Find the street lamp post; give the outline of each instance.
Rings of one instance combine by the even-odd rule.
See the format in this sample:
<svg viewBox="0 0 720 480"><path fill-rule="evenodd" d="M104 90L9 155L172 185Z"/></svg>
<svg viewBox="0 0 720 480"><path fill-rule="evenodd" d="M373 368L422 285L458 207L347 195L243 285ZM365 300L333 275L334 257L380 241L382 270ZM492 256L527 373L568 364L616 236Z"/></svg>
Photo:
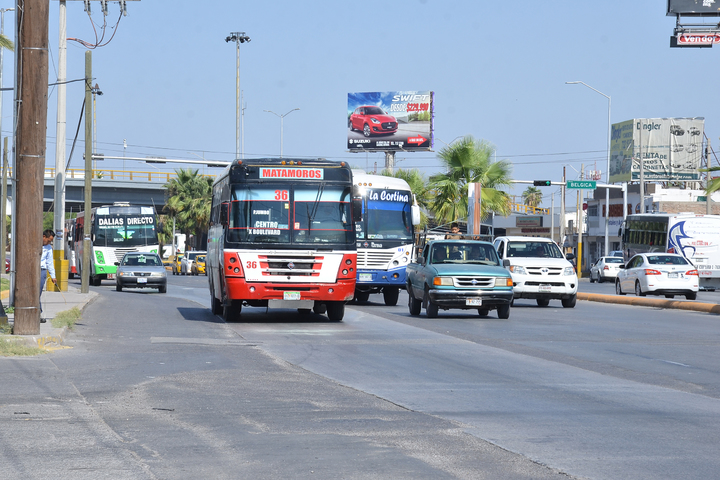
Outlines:
<svg viewBox="0 0 720 480"><path fill-rule="evenodd" d="M607 154L606 177L606 183L610 185L610 177L611 133L611 97L605 94L585 83L581 81L564 82L567 84L580 84L589 88L599 94L607 98L608 102L608 119L607 142ZM604 252L605 257L609 254L609 215L610 211L609 204L609 188L605 187L606 196L605 229Z"/></svg>
<svg viewBox="0 0 720 480"><path fill-rule="evenodd" d="M236 119L236 158L240 158L240 114L241 110L240 103L240 51L239 47L241 43L251 42L251 39L243 32L233 32L224 40L227 42L236 41ZM242 158L244 158L244 148L243 146Z"/></svg>
<svg viewBox="0 0 720 480"><path fill-rule="evenodd" d="M283 123L284 117L297 110L300 110L300 108L295 108L282 115L280 115L272 111L268 110L263 110L266 112L271 113L279 117L281 121L280 134L281 132L280 153L280 158L284 157L283 156Z"/></svg>

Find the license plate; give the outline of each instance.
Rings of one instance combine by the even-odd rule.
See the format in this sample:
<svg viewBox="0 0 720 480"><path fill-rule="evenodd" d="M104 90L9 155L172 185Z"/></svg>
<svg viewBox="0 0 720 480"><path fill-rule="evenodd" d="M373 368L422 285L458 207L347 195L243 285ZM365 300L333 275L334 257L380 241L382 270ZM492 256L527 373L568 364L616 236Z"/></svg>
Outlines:
<svg viewBox="0 0 720 480"><path fill-rule="evenodd" d="M551 292L551 286L549 285L540 285L539 288L539 292Z"/></svg>
<svg viewBox="0 0 720 480"><path fill-rule="evenodd" d="M676 272L672 272L668 273L668 278L678 278L678 273Z"/></svg>
<svg viewBox="0 0 720 480"><path fill-rule="evenodd" d="M359 276L359 281L372 281L372 274L364 273L360 273Z"/></svg>
<svg viewBox="0 0 720 480"><path fill-rule="evenodd" d="M300 300L301 298L300 292L296 292L286 291L284 292L283 293L283 300Z"/></svg>
<svg viewBox="0 0 720 480"><path fill-rule="evenodd" d="M145 278L138 278L137 281L137 283L147 283L147 279Z"/></svg>
<svg viewBox="0 0 720 480"><path fill-rule="evenodd" d="M111 280L111 279L115 279L115 274L107 274L107 278Z"/></svg>
<svg viewBox="0 0 720 480"><path fill-rule="evenodd" d="M480 298L467 298L466 301L466 306L481 306L482 304L482 299Z"/></svg>

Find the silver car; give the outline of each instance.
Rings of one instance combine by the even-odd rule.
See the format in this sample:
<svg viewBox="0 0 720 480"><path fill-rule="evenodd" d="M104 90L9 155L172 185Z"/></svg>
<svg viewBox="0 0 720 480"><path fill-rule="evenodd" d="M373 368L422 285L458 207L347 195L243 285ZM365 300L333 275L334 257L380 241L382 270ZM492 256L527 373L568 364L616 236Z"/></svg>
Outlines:
<svg viewBox="0 0 720 480"><path fill-rule="evenodd" d="M619 271L619 266L623 264L623 257L608 256L606 257L602 257L594 264L590 267L590 283L596 282L601 283L605 281L614 281Z"/></svg>
<svg viewBox="0 0 720 480"><path fill-rule="evenodd" d="M157 288L160 293L166 293L167 289L167 275L166 270L159 255L155 253L145 252L132 252L124 255L121 262L115 262L118 267L116 278L116 290L120 292L125 288Z"/></svg>

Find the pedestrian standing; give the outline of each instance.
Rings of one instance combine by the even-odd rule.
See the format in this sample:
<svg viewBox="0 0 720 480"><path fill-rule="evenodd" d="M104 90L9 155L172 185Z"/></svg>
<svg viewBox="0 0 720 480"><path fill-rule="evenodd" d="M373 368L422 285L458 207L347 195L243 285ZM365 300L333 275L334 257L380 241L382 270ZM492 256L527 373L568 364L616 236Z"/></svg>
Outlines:
<svg viewBox="0 0 720 480"><path fill-rule="evenodd" d="M40 266L41 267L40 284L40 301L41 323L45 323L46 319L42 315L42 307L41 298L43 289L45 286L48 274L49 274L52 281L57 286L54 264L52 245L55 235L53 229L48 229L43 232L43 243Z"/></svg>

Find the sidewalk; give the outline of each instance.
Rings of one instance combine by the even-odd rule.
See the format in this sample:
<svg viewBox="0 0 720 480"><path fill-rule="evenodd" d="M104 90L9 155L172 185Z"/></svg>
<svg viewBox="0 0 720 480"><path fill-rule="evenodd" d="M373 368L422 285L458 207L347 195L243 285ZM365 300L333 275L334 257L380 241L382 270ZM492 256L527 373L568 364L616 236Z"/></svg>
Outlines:
<svg viewBox="0 0 720 480"><path fill-rule="evenodd" d="M46 347L62 345L67 331L67 327L59 328L53 328L51 321L59 312L69 310L76 306L80 311L99 294L91 291L85 294L81 293L79 289L73 286L68 286L68 292L51 292L45 291L42 295L43 317L48 319L46 323L40 323L40 333L36 335L0 335L0 342L8 337L16 341L22 342L29 346ZM2 295L3 306L7 308L8 296L10 292L4 291ZM14 313L7 313L8 318L8 322L12 325L14 321Z"/></svg>

